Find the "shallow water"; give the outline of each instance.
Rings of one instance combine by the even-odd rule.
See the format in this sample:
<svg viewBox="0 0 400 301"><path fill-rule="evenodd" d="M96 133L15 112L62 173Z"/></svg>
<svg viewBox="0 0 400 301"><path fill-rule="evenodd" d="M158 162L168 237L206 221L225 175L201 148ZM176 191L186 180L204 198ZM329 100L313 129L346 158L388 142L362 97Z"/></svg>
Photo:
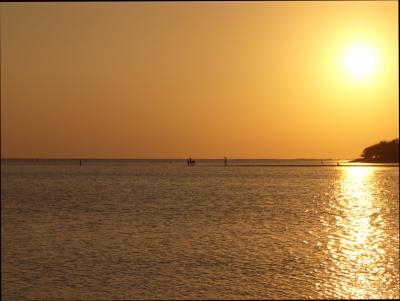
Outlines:
<svg viewBox="0 0 400 301"><path fill-rule="evenodd" d="M198 161L196 166L189 168L183 160L142 161L87 161L80 167L77 161L2 161L1 186L2 299L7 300L44 299L88 299L214 299L399 298L399 168L383 166L254 167L222 166L220 161ZM253 161L230 161L233 165ZM303 161L288 162L296 165Z"/></svg>

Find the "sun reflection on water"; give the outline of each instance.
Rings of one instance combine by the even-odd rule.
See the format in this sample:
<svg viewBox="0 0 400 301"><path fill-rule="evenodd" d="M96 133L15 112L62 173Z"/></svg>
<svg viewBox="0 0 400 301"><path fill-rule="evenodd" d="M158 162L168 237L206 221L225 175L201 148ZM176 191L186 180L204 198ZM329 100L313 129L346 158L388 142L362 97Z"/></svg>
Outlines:
<svg viewBox="0 0 400 301"><path fill-rule="evenodd" d="M385 223L382 217L380 199L374 195L374 187L375 183L374 176L375 169L367 167L349 167L342 169L341 177L337 186L337 194L331 201L329 205L329 215L331 221L326 223L328 235L327 244L327 257L329 261L326 272L328 281L325 285L325 289L332 291L332 295L341 298L353 298L357 299L391 297L385 295L381 286L383 280L385 282L386 264L384 245L385 238Z"/></svg>

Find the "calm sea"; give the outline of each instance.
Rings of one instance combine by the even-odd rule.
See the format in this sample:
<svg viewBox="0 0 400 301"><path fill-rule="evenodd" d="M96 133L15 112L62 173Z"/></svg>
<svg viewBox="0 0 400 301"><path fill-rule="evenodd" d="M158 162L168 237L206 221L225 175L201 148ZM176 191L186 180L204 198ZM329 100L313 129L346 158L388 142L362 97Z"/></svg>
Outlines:
<svg viewBox="0 0 400 301"><path fill-rule="evenodd" d="M222 160L199 160L194 167L188 167L185 160L84 160L82 167L77 160L41 161L3 161L1 167L1 285L2 300L103 300L134 299L224 299L399 298L399 168L388 166L320 166L315 164L336 164L336 161L300 161L242 160L228 161L230 166L225 167ZM313 165L317 166L279 166L282 164ZM272 164L277 166L238 166Z"/></svg>

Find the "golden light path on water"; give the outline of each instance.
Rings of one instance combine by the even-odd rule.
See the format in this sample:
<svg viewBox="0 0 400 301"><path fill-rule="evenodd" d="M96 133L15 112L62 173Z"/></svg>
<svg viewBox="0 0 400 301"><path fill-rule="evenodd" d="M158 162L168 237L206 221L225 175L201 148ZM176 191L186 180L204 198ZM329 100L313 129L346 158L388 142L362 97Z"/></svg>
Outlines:
<svg viewBox="0 0 400 301"><path fill-rule="evenodd" d="M343 169L341 178L337 186L337 196L331 200L329 212L334 216L334 221L324 224L328 227L327 248L327 256L329 263L326 273L326 281L322 286L334 296L340 298L362 299L369 298L394 298L399 297L387 293L382 285L390 275L387 270L391 270L394 263L389 261L386 255L387 239L385 221L382 217L383 206L381 197L374 193L375 186L380 184L375 182L374 174L376 169L368 167L349 167Z"/></svg>

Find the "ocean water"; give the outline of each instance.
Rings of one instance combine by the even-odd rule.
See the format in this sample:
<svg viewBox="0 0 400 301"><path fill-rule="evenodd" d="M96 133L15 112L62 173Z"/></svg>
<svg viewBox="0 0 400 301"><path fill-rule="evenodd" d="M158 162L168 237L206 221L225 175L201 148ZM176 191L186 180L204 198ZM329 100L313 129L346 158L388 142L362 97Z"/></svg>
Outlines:
<svg viewBox="0 0 400 301"><path fill-rule="evenodd" d="M399 298L399 168L391 166L318 166L322 161L308 161L234 160L226 168L221 160L200 160L191 168L182 160L84 160L82 167L77 160L2 161L1 167L1 283L3 300L103 300L134 299L250 299ZM268 164L277 166L242 166ZM316 165L312 166L278 166L283 165ZM337 162L324 161L323 165Z"/></svg>

